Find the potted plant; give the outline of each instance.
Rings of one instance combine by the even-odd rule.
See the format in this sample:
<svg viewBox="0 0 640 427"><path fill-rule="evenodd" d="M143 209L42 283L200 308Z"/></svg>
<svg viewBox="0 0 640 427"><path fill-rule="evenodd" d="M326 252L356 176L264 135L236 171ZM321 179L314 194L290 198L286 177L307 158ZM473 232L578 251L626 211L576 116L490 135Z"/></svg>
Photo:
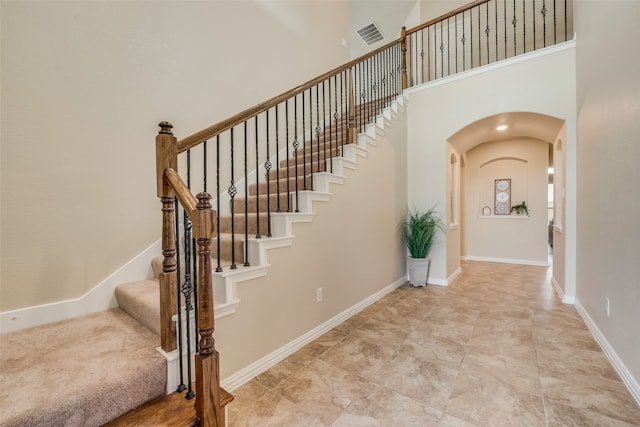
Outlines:
<svg viewBox="0 0 640 427"><path fill-rule="evenodd" d="M518 216L519 215L523 213L528 216L529 215L528 208L525 201L524 200L521 204L515 205L511 207L511 213L515 212Z"/></svg>
<svg viewBox="0 0 640 427"><path fill-rule="evenodd" d="M403 242L404 242L409 252L408 261L409 282L415 287L426 286L430 264L429 254L435 239L438 230L444 231L444 224L433 207L427 210L419 210L414 208L408 211L401 224Z"/></svg>

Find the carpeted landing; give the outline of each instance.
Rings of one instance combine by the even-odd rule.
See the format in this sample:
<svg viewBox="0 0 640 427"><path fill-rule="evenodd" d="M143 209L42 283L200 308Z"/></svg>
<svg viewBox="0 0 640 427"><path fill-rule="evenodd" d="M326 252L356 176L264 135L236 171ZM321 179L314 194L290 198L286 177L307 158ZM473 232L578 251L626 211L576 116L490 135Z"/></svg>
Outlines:
<svg viewBox="0 0 640 427"><path fill-rule="evenodd" d="M155 349L159 344L159 337L120 309L113 309L28 329L0 335L0 426L99 426L148 401L164 394L166 379L166 361Z"/></svg>

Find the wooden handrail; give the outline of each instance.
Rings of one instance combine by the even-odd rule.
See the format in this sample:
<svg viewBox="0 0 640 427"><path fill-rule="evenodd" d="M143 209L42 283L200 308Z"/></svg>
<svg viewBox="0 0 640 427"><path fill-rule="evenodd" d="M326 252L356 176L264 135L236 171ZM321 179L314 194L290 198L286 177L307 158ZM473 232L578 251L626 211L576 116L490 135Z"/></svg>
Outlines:
<svg viewBox="0 0 640 427"><path fill-rule="evenodd" d="M323 74L303 84L243 111L220 122L183 139L178 141L177 146L177 152L180 153L184 152L211 138L224 132L283 102L340 73L349 69L355 65L370 58L387 49L399 43L400 38L357 58L345 64Z"/></svg>
<svg viewBox="0 0 640 427"><path fill-rule="evenodd" d="M192 194L187 186L175 170L168 168L163 172L165 176L185 210L190 218L194 218L197 211L197 200Z"/></svg>
<svg viewBox="0 0 640 427"><path fill-rule="evenodd" d="M482 4L483 4L488 2L492 0L477 0L469 4L462 6L456 9L424 23L405 31L407 35L417 32L434 24L447 19L458 14L466 11Z"/></svg>

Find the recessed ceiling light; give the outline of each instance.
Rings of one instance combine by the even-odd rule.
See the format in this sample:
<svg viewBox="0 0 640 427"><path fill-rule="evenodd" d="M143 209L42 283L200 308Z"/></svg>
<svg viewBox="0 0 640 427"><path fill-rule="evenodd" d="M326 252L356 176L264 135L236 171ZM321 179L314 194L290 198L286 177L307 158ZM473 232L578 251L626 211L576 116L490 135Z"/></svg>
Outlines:
<svg viewBox="0 0 640 427"><path fill-rule="evenodd" d="M503 131L507 129L509 127L506 125L500 125L496 127L496 130L499 131Z"/></svg>

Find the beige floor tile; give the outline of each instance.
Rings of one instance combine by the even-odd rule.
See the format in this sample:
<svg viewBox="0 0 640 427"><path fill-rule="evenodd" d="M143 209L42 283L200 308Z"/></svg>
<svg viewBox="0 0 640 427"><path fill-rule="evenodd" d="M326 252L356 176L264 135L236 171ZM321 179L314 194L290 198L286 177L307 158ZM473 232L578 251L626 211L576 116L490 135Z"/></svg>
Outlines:
<svg viewBox="0 0 640 427"><path fill-rule="evenodd" d="M405 284L235 391L236 400L230 405L229 426L355 427L362 426L406 427L565 426L640 426L640 410L573 306L562 304L550 284L549 268L501 264L474 261L463 263L463 274L450 287L432 286L413 288Z"/></svg>
<svg viewBox="0 0 640 427"><path fill-rule="evenodd" d="M640 425L640 410L622 382L608 380L593 376L582 376L573 378L574 382L570 382L548 377L541 377L543 392L546 399L578 409L590 411L629 423Z"/></svg>
<svg viewBox="0 0 640 427"><path fill-rule="evenodd" d="M461 372L458 376L453 392L446 408L446 413L481 426L545 426L545 420L542 397L527 393L501 382L491 380L468 375Z"/></svg>
<svg viewBox="0 0 640 427"><path fill-rule="evenodd" d="M437 418L432 414L432 410L421 403L417 401L384 387L371 384L363 389L359 397L354 400L346 409L344 414L333 423L332 427L375 426L429 427L437 425Z"/></svg>

